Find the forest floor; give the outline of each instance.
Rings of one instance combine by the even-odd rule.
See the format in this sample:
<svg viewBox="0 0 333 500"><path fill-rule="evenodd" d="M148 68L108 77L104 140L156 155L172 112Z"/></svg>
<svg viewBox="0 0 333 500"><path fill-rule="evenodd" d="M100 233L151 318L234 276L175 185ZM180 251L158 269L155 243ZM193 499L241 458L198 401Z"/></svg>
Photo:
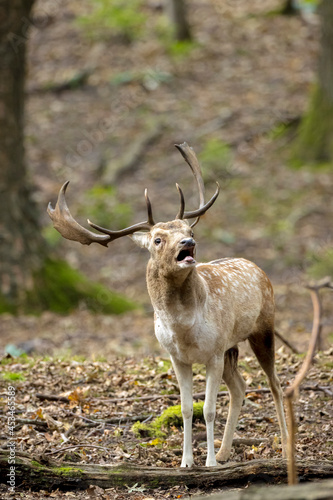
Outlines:
<svg viewBox="0 0 333 500"><path fill-rule="evenodd" d="M3 380L9 386L15 387L16 420L15 425L16 452L23 452L40 463L61 467L63 462L107 464L111 465L126 464L163 467L180 467L182 447L182 432L178 418L160 428L164 435L158 435L155 428L149 436L147 430L142 430L139 437L131 428L136 420L150 424L170 406L179 405L179 391L168 357L156 356L139 360L133 357L115 359L111 361L70 359L3 358L1 367ZM296 405L297 437L296 458L318 461L332 459L333 429L331 424L333 407L332 349L317 355L300 392ZM240 370L246 381L248 390L240 416L235 437L239 443L233 447L230 462L237 462L263 458L267 459L281 457L280 437L273 400L270 393L257 391L268 387L266 377L253 356L245 356L239 361ZM59 491L24 493L26 498L99 498L107 500L132 498L138 500L150 499L183 498L219 490L205 487L189 489L184 486L151 489L139 482L135 487L102 489L95 486L86 491L65 494ZM286 353L283 346L277 353L276 365L283 388L288 386L300 367L303 356ZM203 417L193 420L194 464L204 466L206 454L206 435ZM229 397L223 394L218 397L215 431L215 447L220 447L226 419ZM205 373L202 366L196 365L194 369L194 395L205 391ZM1 393L2 419L6 425L6 397ZM7 443L6 426L2 425L1 444ZM27 490L31 484L19 485ZM226 391L226 386L221 385L220 391ZM21 498L18 491L14 498ZM8 488L3 486L0 494ZM204 399L199 396L195 401Z"/></svg>
<svg viewBox="0 0 333 500"><path fill-rule="evenodd" d="M272 14L281 4L281 0L221 2L217 0L191 2L190 17L195 44L181 47L169 43L158 2L147 1L144 12L148 19L144 32L131 42L97 29L89 37L77 18L92 11L91 1L48 1L36 3L34 22L29 34L26 128L26 149L37 202L41 208L45 235L57 254L92 278L137 301L140 310L120 316L93 315L83 302L79 310L66 317L47 312L38 317L4 315L1 319L1 351L11 343L34 358L4 358L1 369L16 389L20 418L41 419L49 427L24 424L16 431L21 449L41 455L66 444L97 443L108 451L80 448L70 451L69 458L104 463L119 460L178 466L181 434L175 427L163 442L139 446L139 440L134 438L129 424L85 428L82 417L102 419L132 415L159 415L170 403L167 397L147 401L109 403L104 399L177 392L174 375L153 334L152 310L145 286L146 253L127 238L114 242L109 248L85 247L57 238L43 209L51 199L54 203L60 185L69 178L68 200L72 212L80 221L89 218L114 230L146 218L143 190L148 187L156 220L171 220L179 209L175 181L184 189L188 210L196 207L197 197L189 169L172 144L186 141L195 149L202 164L208 197L218 179L222 189L218 201L196 228L200 260L239 256L255 261L269 275L274 287L277 309L276 323L279 331L305 353L312 325L312 307L309 292L302 286L310 279L333 274L332 240L333 180L329 166L293 168L290 160L294 127L305 112L315 75L319 44L318 20ZM330 441L328 424L333 412L327 394L314 388L301 393L298 408L300 431L297 454L326 459ZM237 432L241 437L258 436L269 439L264 446L235 449L232 460L247 460L259 456L272 457L279 453L275 415L270 395L254 393L247 397ZM331 385L329 346L333 338L333 312L331 294L323 293L323 328L324 348L309 376L309 384ZM284 387L292 379L302 358L287 354L278 342L277 365ZM189 492L177 490L165 492L95 492L102 498L182 498ZM249 387L263 385L262 374L245 346L241 359ZM70 404L39 402L35 392L74 395ZM221 437L226 408L225 398L219 402L216 436ZM201 464L205 453L201 437L196 440L196 460ZM198 391L203 389L203 372L197 367L195 382ZM195 434L203 433L202 422L195 423ZM46 498L48 493L32 493L31 498ZM49 417L62 423L60 429L54 427ZM85 499L92 493L68 494ZM63 494L57 491L52 498L62 498ZM65 454L55 455L61 462Z"/></svg>

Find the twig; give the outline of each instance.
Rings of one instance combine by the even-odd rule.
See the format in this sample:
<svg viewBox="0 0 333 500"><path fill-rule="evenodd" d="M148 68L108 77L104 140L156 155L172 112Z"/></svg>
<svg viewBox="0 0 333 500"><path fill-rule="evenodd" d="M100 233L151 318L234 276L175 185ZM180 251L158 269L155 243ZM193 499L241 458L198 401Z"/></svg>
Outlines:
<svg viewBox="0 0 333 500"><path fill-rule="evenodd" d="M299 389L301 383L305 377L313 359L321 328L321 314L322 310L319 293L320 288L333 288L333 284L330 278L326 278L316 283L312 283L305 286L310 290L313 306L314 314L312 332L307 353L302 365L291 386L286 389L285 393L287 406L288 420L288 427L289 433L287 447L288 469L288 484L293 485L297 483L297 474L295 460L295 446L296 426L293 408L293 400Z"/></svg>
<svg viewBox="0 0 333 500"><path fill-rule="evenodd" d="M163 399L180 400L180 394L161 394L159 395L155 394L150 396L133 397L111 398L93 398L94 401L101 401L111 403L117 403L127 401L154 401L158 399ZM302 390L324 391L328 395L332 395L332 386L320 386L318 384L314 385L303 386ZM246 394L253 393L269 393L272 391L268 388L250 388L245 391ZM201 392L193 394L193 399L205 399L205 392ZM216 395L220 396L224 396L229 395L229 391L221 391Z"/></svg>
<svg viewBox="0 0 333 500"><path fill-rule="evenodd" d="M50 455L60 453L64 451L66 451L70 449L81 448L94 448L101 449L107 452L111 451L110 450L104 447L99 446L97 445L83 444L80 444L76 445L72 445L61 448L60 449L48 452L44 452L44 455Z"/></svg>
<svg viewBox="0 0 333 500"><path fill-rule="evenodd" d="M279 331L275 330L275 336L284 344L295 354L300 354L300 353L297 348L286 339L285 339Z"/></svg>
<svg viewBox="0 0 333 500"><path fill-rule="evenodd" d="M51 85L47 85L43 87L34 87L30 89L29 94L40 94L44 93L53 92L57 94L65 91L69 91L78 89L87 84L88 79L93 71L92 67L87 69L83 69L78 72L68 79L62 82L58 83L52 83Z"/></svg>
<svg viewBox="0 0 333 500"><path fill-rule="evenodd" d="M15 431L20 429L23 425L34 425L45 428L49 426L48 425L46 421L31 419L24 419L16 418L17 426L16 424L14 429Z"/></svg>
<svg viewBox="0 0 333 500"><path fill-rule="evenodd" d="M110 399L106 398L94 398L95 400L108 402L112 403L116 403L126 401L153 401L159 399L163 399L180 400L180 394L156 394L150 396L132 397L114 398ZM270 392L270 389L266 388L259 389L250 389L245 392L249 393L256 392L263 393ZM193 399L205 399L205 392L201 392L193 394ZM221 396L229 395L229 391L221 391L216 395Z"/></svg>
<svg viewBox="0 0 333 500"><path fill-rule="evenodd" d="M47 394L36 393L36 397L41 400L56 401L58 401L68 403L70 402L69 398L63 396L59 396Z"/></svg>
<svg viewBox="0 0 333 500"><path fill-rule="evenodd" d="M103 424L106 425L112 425L119 424L123 422L134 422L141 421L139 422L145 421L150 418L151 418L151 415L147 417L147 415L130 416L124 417L112 417L108 419L104 420L96 420L90 419L82 415L73 412L69 412L70 415L80 418L96 426Z"/></svg>

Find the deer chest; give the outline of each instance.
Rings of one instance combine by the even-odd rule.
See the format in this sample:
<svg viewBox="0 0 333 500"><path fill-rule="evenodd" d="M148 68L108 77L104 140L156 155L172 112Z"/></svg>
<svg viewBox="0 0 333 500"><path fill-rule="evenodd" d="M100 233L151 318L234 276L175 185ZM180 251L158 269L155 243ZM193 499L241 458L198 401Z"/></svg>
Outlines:
<svg viewBox="0 0 333 500"><path fill-rule="evenodd" d="M155 316L155 335L162 346L169 352L171 356L187 364L198 363L204 363L210 359L214 350L223 350L218 333L203 318L197 317L187 322L168 322L157 314Z"/></svg>

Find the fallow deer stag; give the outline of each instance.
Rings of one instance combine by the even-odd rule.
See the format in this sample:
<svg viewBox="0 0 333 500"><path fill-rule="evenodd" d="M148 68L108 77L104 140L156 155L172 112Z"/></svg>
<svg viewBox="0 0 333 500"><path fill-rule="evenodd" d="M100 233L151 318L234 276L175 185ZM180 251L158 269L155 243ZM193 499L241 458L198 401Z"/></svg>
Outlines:
<svg viewBox="0 0 333 500"><path fill-rule="evenodd" d="M193 410L192 387L192 363L206 364L206 394L204 408L207 436L207 453L206 466L216 466L218 461L226 461L230 455L233 437L245 393L245 383L237 368L238 343L247 339L268 378L275 404L282 438L283 455L285 456L287 433L283 407L282 390L274 367L274 299L272 286L266 274L253 263L241 258L225 258L206 263L197 263L195 259L196 244L192 229L207 210L212 206L219 194L219 186L209 202L204 203L204 185L199 164L194 151L187 144L175 145L193 171L198 186L200 201L199 209L186 213L183 193L177 183L180 200L180 208L174 221L154 223L151 204L146 189L145 193L148 215L147 220L119 231L110 231L88 221L91 226L102 234L97 234L79 225L72 217L66 203L65 194L68 182L61 187L55 210L49 203L48 212L55 227L65 238L89 245L94 242L106 246L112 241L129 234L136 244L149 250L150 258L147 268L147 286L155 314L155 334L162 346L169 352L180 388L184 435L182 467L191 467L193 463L192 440L192 418ZM214 450L214 426L217 394L223 377L230 394L230 406L222 444L216 456ZM191 226L186 219L195 219Z"/></svg>

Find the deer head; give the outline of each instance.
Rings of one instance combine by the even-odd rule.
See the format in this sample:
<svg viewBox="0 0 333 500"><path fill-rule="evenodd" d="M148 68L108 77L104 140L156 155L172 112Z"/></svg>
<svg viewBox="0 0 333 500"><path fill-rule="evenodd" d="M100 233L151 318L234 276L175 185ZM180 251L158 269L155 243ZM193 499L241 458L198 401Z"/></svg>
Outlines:
<svg viewBox="0 0 333 500"><path fill-rule="evenodd" d="M200 218L214 203L219 193L219 187L218 182L216 191L212 198L205 204L204 199L204 186L199 163L193 149L186 143L176 146L190 167L196 180L199 192L200 204L199 209L189 212L185 212L185 202L183 193L178 184L176 185L180 196L180 207L174 221L165 223L154 223L151 205L146 188L145 195L148 216L146 221L139 223L119 231L114 231L98 226L88 220L89 225L103 234L98 234L87 229L80 225L72 216L67 205L65 195L69 182L69 180L61 187L55 208L49 203L47 210L55 228L64 238L85 244L98 243L107 247L109 242L126 235L131 236L136 243L150 251L152 258L159 258L160 262L172 269L188 269L195 264L195 244L192 229L198 222ZM191 225L186 221L189 219L196 219Z"/></svg>

